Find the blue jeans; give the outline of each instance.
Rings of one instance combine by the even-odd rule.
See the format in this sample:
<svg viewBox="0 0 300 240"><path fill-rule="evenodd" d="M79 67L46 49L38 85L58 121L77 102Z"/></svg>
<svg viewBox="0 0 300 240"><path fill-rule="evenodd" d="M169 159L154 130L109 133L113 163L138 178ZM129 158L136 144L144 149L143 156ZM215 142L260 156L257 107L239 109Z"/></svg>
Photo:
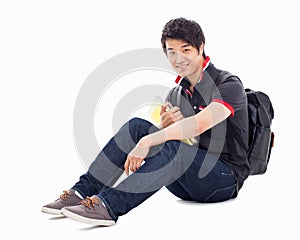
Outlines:
<svg viewBox="0 0 300 240"><path fill-rule="evenodd" d="M137 118L133 118L121 127L117 134L109 141L92 163L87 171L72 188L80 193L83 197L97 195L105 204L112 218L117 221L118 217L125 214L143 202L164 186L172 193L181 199L206 203L224 201L235 197L236 189L236 179L233 171L229 168L225 162L207 153L207 151L194 146L188 145L180 141L168 141L163 144L152 147L148 155L144 160L144 164L135 172L130 175L117 185L113 187L114 184L119 178L124 171L124 166L127 156L142 137L158 130L153 124L145 120Z"/></svg>

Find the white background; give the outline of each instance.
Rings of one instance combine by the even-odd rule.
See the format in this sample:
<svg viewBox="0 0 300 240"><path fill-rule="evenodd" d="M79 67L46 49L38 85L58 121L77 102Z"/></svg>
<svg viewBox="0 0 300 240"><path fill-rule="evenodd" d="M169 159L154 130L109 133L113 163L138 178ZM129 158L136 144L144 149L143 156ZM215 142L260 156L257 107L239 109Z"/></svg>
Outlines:
<svg viewBox="0 0 300 240"><path fill-rule="evenodd" d="M155 238L182 239L190 238L207 239L270 239L274 237L281 239L299 239L299 195L298 114L297 101L299 96L298 79L298 63L300 35L297 24L300 20L297 1L191 1L187 0L157 1L16 1L0 2L0 100L1 122L0 126L1 188L1 237L13 239L17 237L51 239L66 237L73 239L87 239L93 237L104 239L151 239ZM150 47L159 48L161 31L166 21L182 16L197 21L203 28L207 42L205 50L216 66L230 71L240 76L245 86L267 92L273 103L275 110L273 129L276 135L275 144L267 174L260 176L250 177L246 182L237 199L224 203L205 205L180 201L164 189L120 219L113 228L95 228L67 219L57 219L40 212L41 206L57 198L60 193L74 184L86 169L79 159L73 137L73 114L76 98L82 85L93 70L106 60L126 51ZM101 146L110 136L110 113L95 124L97 137ZM152 81L151 76L159 74L146 72L143 79L140 74L132 75L133 79L138 79L146 84ZM161 80L172 86L173 80L171 75L161 74ZM106 105L107 111L114 105Z"/></svg>

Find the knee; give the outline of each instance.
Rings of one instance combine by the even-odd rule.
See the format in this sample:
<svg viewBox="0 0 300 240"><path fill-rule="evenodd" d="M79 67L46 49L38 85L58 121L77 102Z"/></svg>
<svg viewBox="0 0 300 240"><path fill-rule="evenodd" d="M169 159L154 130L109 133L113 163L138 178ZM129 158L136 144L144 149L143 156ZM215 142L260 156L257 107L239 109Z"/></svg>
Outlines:
<svg viewBox="0 0 300 240"><path fill-rule="evenodd" d="M141 118L135 117L129 120L129 124L134 126L137 125L144 124L149 123L151 123L146 120Z"/></svg>
<svg viewBox="0 0 300 240"><path fill-rule="evenodd" d="M131 130L132 128L135 132L138 129L143 128L141 129L146 129L148 130L153 127L153 124L150 122L144 119L136 117L135 117L131 119L130 119L128 123Z"/></svg>
<svg viewBox="0 0 300 240"><path fill-rule="evenodd" d="M156 130L156 128L153 124L148 121L144 119L135 117L126 122L123 126L120 131L126 132L134 141L136 144L140 139L140 138Z"/></svg>
<svg viewBox="0 0 300 240"><path fill-rule="evenodd" d="M126 129L126 131L136 132L139 127L143 125L146 121L146 120L136 117L133 118L129 120L123 125L121 129Z"/></svg>

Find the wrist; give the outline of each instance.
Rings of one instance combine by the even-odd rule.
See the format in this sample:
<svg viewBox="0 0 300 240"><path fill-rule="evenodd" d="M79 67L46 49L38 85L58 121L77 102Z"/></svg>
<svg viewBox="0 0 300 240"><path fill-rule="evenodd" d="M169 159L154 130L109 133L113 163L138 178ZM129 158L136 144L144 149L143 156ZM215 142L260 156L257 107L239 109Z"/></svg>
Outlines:
<svg viewBox="0 0 300 240"><path fill-rule="evenodd" d="M152 142L150 137L149 136L148 134L147 136L145 136L142 138L140 140L138 144L140 147L151 147L151 142Z"/></svg>

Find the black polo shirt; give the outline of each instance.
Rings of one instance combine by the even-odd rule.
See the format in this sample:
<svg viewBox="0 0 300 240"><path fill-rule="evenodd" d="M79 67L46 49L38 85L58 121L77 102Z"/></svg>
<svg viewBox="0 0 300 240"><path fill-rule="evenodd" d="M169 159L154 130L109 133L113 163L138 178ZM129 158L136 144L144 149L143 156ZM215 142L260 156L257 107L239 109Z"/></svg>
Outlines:
<svg viewBox="0 0 300 240"><path fill-rule="evenodd" d="M192 92L190 89L190 83L188 79L183 78L175 80L180 84L180 107L182 114L186 117L199 113L203 109L212 102L218 102L224 105L230 110L231 114L226 120L220 123L198 136L198 144L199 148L205 149L211 154L216 156L227 164L235 174L237 178L238 190L242 187L244 181L249 175L250 168L247 157L246 150L241 147L239 143L236 142L233 136L234 132L230 131L230 127L235 127L240 134L242 140L247 147L248 141L248 124L247 97L243 86L239 79L232 77L229 78L224 81L219 82L219 78L222 71L214 67L214 66L210 61L206 61L207 65L203 68L204 70L198 83L194 87ZM170 93L166 100L170 100Z"/></svg>

